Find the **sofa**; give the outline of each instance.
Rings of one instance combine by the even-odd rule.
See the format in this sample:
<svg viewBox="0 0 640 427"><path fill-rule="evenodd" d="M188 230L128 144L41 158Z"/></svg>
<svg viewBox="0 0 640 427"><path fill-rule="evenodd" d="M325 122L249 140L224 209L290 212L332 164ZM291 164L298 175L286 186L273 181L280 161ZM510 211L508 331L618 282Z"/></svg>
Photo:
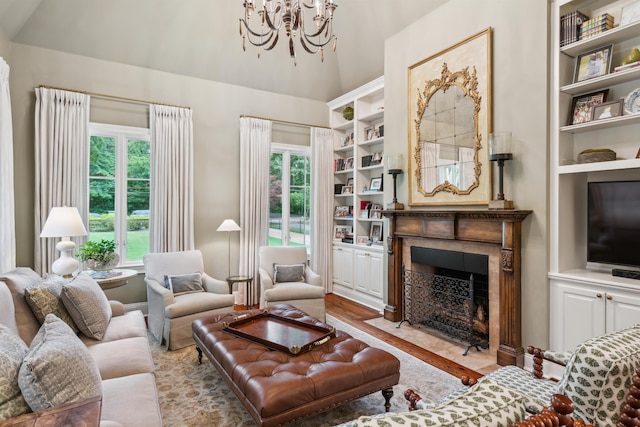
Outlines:
<svg viewBox="0 0 640 427"><path fill-rule="evenodd" d="M89 411L83 416L90 417L99 414L99 420L82 419L82 424L87 426L116 427L120 426L155 427L162 425L154 372L154 366L148 341L145 320L141 311L126 312L122 303L108 300L97 283L84 272L72 279L64 279L59 276L49 275L43 278L29 268L20 267L0 275L0 333L4 334L3 342L8 343L13 333L19 346L29 350L20 366L18 385L21 395L13 396L18 408L28 401L26 414L20 415L3 401L3 387L16 387L13 383L7 385L0 381L0 425L31 425L33 420L51 413L57 416L48 425L61 425L54 420L61 419L67 424L77 425L80 421L73 417L82 412L84 406L98 404L97 410ZM46 306L47 315L33 308L33 303L42 288L58 289L60 298L67 310ZM59 401L65 392L71 393L88 379L96 379L88 397L74 401ZM41 381L34 388L42 393L43 407L29 408L35 401L23 386L29 384L29 375ZM47 365L49 371L37 371L36 358L51 364L60 357L73 357L84 354L84 358L61 362L57 365ZM48 350L47 345L57 339L57 345L64 344L52 358L37 352ZM56 386L66 388L61 391L41 390L48 379ZM0 348L0 369L5 369L7 364L7 352ZM54 297L48 304L57 304ZM72 380L81 371L82 377ZM3 371L2 376L12 378ZM93 300L85 295L94 295ZM88 301L93 305L83 305ZM69 321L67 314L73 319Z"/></svg>

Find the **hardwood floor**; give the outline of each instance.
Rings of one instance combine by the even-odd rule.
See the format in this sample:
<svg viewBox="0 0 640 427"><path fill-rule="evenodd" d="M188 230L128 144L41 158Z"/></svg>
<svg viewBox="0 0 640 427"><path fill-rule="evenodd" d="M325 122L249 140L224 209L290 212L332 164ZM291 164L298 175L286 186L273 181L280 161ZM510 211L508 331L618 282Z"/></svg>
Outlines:
<svg viewBox="0 0 640 427"><path fill-rule="evenodd" d="M326 309L326 313L383 341L435 367L458 377L466 376L475 379L479 378L482 374L432 352L422 347L418 346L368 324L364 321L382 316L374 310L342 297L332 294L327 294L325 298Z"/></svg>

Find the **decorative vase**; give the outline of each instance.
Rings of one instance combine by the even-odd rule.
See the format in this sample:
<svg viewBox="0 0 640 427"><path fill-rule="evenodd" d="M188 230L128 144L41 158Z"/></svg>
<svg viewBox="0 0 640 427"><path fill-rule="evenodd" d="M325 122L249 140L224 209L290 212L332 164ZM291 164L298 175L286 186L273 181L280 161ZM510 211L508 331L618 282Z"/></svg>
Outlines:
<svg viewBox="0 0 640 427"><path fill-rule="evenodd" d="M94 271L106 271L111 270L117 266L119 262L119 255L114 253L114 257L108 262L104 263L104 262L92 259L87 260L87 263L90 269Z"/></svg>

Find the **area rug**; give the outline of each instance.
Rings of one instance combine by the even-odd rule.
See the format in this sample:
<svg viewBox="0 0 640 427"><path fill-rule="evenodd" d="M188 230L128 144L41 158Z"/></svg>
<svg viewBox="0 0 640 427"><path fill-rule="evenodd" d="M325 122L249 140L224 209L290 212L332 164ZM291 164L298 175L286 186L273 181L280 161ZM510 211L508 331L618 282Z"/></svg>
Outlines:
<svg viewBox="0 0 640 427"><path fill-rule="evenodd" d="M255 422L205 356L202 364L198 365L195 345L176 351L167 351L165 346L161 346L150 336L150 342L153 358L156 368L156 379L164 427L229 426L254 426ZM327 323L370 345L392 353L401 361L400 384L394 387L394 395L391 401L391 412L403 412L407 410L407 403L403 396L404 391L409 388L416 390L424 397L436 399L461 386L460 380L382 341L328 315ZM289 425L294 426L333 426L353 419L363 415L369 415L384 412L384 399L379 391L349 403Z"/></svg>

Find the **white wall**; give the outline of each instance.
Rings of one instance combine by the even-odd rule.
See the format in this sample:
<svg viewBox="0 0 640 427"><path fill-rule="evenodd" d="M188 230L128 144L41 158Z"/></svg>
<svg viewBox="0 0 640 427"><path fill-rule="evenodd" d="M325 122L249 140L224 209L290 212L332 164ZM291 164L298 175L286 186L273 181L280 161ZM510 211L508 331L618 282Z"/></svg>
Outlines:
<svg viewBox="0 0 640 427"><path fill-rule="evenodd" d="M242 114L324 126L328 126L327 108L325 103L178 75L13 43L10 65L12 69L11 92L13 110L16 194L17 261L20 266L33 266L34 216L34 129L35 87L45 85L191 107L193 111L194 128L195 226L195 244L204 254L206 271L215 277L222 279L227 276L227 234L215 230L225 218L239 219L239 186L241 170L239 170L239 118ZM239 235L232 235L232 271L237 268ZM137 295L120 299L144 300L144 287L140 285L131 291ZM134 108L126 104L122 108Z"/></svg>
<svg viewBox="0 0 640 427"><path fill-rule="evenodd" d="M514 140L514 159L505 164L505 197L514 201L517 209L534 210L523 224L522 290L523 346L534 345L546 348L548 344L548 254L548 116L548 52L548 3L540 0L487 0L471 2L467 0L451 0L388 40L385 45L385 152L404 152L406 162L408 158L407 77L408 67L449 47L489 27L493 27L493 131L512 131ZM406 205L408 201L408 185L406 174L399 177L398 199ZM393 182L388 175L384 188L391 188ZM391 192L384 195L390 202Z"/></svg>
<svg viewBox="0 0 640 427"><path fill-rule="evenodd" d="M7 62L9 61L10 47L10 43L8 37L1 27L0 28L0 57L3 57Z"/></svg>

